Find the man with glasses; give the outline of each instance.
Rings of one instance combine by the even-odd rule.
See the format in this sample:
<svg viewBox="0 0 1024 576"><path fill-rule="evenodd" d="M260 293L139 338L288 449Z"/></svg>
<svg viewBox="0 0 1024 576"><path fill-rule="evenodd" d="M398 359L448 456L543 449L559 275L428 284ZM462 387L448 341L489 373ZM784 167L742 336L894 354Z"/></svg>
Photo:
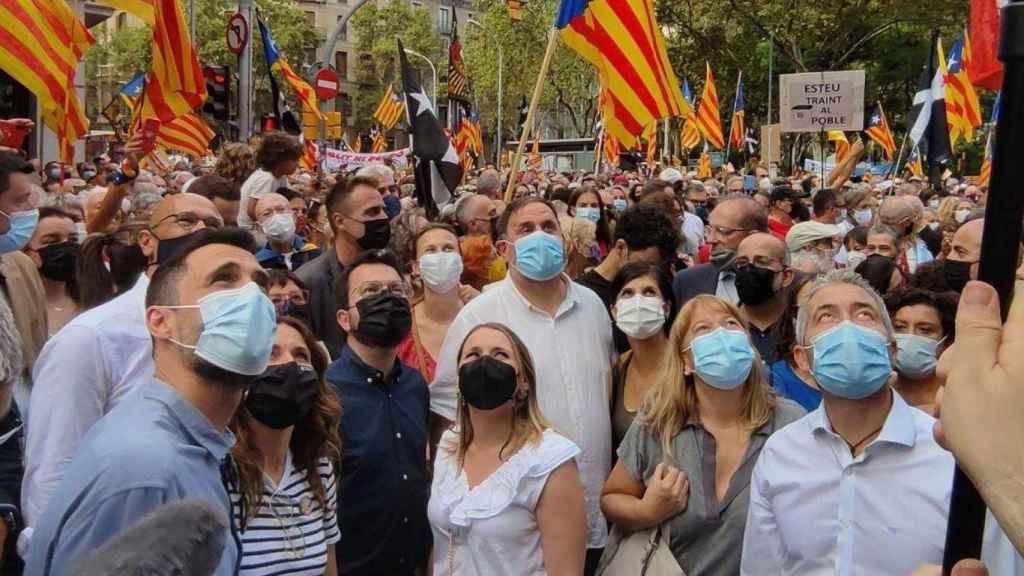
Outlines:
<svg viewBox="0 0 1024 576"><path fill-rule="evenodd" d="M282 194L270 193L263 196L257 201L256 214L259 229L267 239L266 245L255 254L261 267L294 270L320 255L320 250L313 244L309 243L296 232L297 225L295 212L289 201Z"/></svg>
<svg viewBox="0 0 1024 576"><path fill-rule="evenodd" d="M756 232L767 232L767 214L761 204L746 195L730 195L722 199L708 217L709 223L707 237L707 241L711 248L709 263L700 265L681 271L674 280L673 287L677 303L681 307L697 294L713 294L734 304L740 303L735 281L736 276L732 266L739 244L747 237Z"/></svg>
<svg viewBox="0 0 1024 576"><path fill-rule="evenodd" d="M740 303L741 312L749 324L751 340L764 362L770 365L776 360L776 330L786 310L788 289L795 277L795 271L790 267L786 244L771 234L765 233L755 233L744 239L739 245L733 267L735 271L735 282Z"/></svg>
<svg viewBox="0 0 1024 576"><path fill-rule="evenodd" d="M148 381L154 370L151 338L145 323L145 297L150 278L157 268L180 251L200 229L222 227L222 219L211 201L197 194L185 193L166 197L153 208L148 227L138 232L138 246L150 264L131 289L110 301L77 316L47 342L36 363L33 374L34 385L30 400L26 444L26 472L22 492L22 505L26 526L19 549L28 545L32 528L41 516L80 443L94 424L121 402L141 383Z"/></svg>
<svg viewBox="0 0 1024 576"><path fill-rule="evenodd" d="M493 200L485 195L477 193L469 195L457 203L455 216L463 236L493 236L494 228L498 218L497 209Z"/></svg>
<svg viewBox="0 0 1024 576"><path fill-rule="evenodd" d="M392 253L382 250L369 250L355 258L341 274L337 288L337 322L347 335L339 357L328 369L324 377L333 386L342 405L340 432L344 440L338 498L346 504L339 509L339 528L345 536L337 545L338 573L353 576L411 576L424 567L432 544L426 509L430 486L426 468L428 433L429 391L422 375L397 360L398 347L411 330L411 313L407 289L400 271L401 264Z"/></svg>

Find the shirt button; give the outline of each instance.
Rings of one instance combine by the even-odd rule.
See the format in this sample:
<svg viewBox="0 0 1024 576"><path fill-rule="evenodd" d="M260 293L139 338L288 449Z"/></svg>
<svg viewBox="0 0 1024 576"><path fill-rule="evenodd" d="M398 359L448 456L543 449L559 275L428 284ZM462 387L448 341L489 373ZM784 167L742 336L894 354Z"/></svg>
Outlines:
<svg viewBox="0 0 1024 576"><path fill-rule="evenodd" d="M401 433L399 432L396 433L396 438L401 439L402 437Z"/></svg>
<svg viewBox="0 0 1024 576"><path fill-rule="evenodd" d="M403 518L403 523L407 524L408 522L408 518L406 517Z"/></svg>
<svg viewBox="0 0 1024 576"><path fill-rule="evenodd" d="M370 383L374 382L373 381L373 378L367 378L367 382Z"/></svg>
<svg viewBox="0 0 1024 576"><path fill-rule="evenodd" d="M407 474L403 474L402 476L403 480L408 480L408 478Z"/></svg>

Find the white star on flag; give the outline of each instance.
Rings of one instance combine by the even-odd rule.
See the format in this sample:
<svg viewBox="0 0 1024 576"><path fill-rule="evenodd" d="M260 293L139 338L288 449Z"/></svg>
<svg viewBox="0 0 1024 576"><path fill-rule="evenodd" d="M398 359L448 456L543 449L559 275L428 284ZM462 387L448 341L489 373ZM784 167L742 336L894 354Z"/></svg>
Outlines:
<svg viewBox="0 0 1024 576"><path fill-rule="evenodd" d="M433 113L431 102L421 87L419 92L412 93L410 97L417 101L417 107L416 116L428 112Z"/></svg>

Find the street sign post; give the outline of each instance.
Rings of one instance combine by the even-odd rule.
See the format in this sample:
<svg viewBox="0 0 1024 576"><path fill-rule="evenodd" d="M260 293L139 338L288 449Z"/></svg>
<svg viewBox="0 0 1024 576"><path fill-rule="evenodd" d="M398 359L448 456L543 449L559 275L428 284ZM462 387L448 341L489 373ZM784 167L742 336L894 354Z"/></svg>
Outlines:
<svg viewBox="0 0 1024 576"><path fill-rule="evenodd" d="M239 55L246 46L248 42L249 28L245 17L240 13L236 13L229 19L226 31L227 47L234 54Z"/></svg>
<svg viewBox="0 0 1024 576"><path fill-rule="evenodd" d="M865 77L864 70L853 70L780 75L780 119L783 132L816 132L832 130L859 131L863 129Z"/></svg>
<svg viewBox="0 0 1024 576"><path fill-rule="evenodd" d="M333 99L339 94L340 88L339 78L336 72L330 68L322 68L317 73L314 80L314 88L318 98L321 102Z"/></svg>

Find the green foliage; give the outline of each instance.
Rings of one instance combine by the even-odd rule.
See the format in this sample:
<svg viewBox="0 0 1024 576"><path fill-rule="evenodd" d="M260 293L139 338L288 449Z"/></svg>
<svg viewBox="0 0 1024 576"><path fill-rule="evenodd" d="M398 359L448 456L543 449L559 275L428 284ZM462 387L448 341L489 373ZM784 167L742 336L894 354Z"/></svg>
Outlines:
<svg viewBox="0 0 1024 576"><path fill-rule="evenodd" d="M381 6L370 3L363 6L352 18L351 27L355 35L358 56L355 68L357 83L351 93L352 105L350 113L355 122L355 132L367 132L372 122L372 116L389 83L395 82L395 91L402 91L397 59L397 39L401 39L406 49L418 52L431 60L437 68L439 86L437 90L438 98L443 101L445 94L444 80L447 69L447 55L443 52L442 37L435 32L431 15L427 9L414 7L406 0L392 0ZM410 64L419 71L421 83L428 94L432 94L433 77L428 65L421 59L410 56Z"/></svg>

